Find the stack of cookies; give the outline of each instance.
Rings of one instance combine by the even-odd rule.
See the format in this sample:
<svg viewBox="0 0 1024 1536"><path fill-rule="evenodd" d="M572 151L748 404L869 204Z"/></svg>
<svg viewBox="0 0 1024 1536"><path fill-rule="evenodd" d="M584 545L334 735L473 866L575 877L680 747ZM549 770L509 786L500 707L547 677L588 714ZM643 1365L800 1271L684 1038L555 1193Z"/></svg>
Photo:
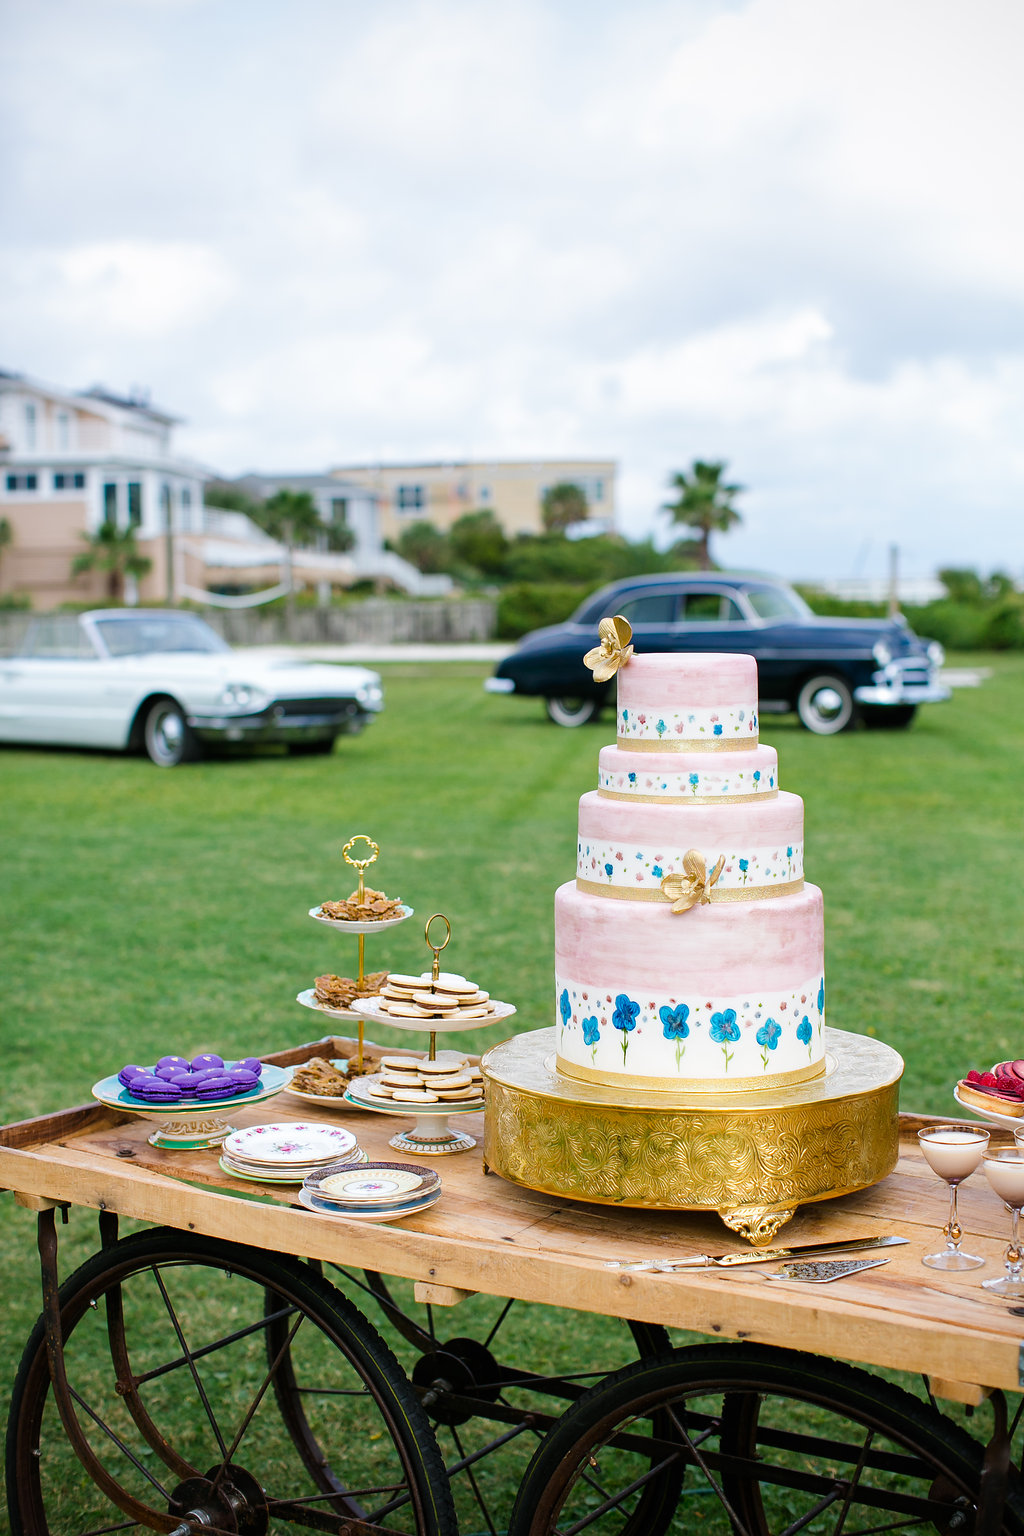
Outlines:
<svg viewBox="0 0 1024 1536"><path fill-rule="evenodd" d="M471 1065L466 1057L460 1057L455 1053L447 1052L435 1060L411 1056L382 1056L380 1073L360 1080L355 1090L359 1097L373 1103L387 1104L396 1108L430 1105L458 1107L479 1103L483 1097L483 1079L480 1067Z"/></svg>
<svg viewBox="0 0 1024 1536"><path fill-rule="evenodd" d="M417 976L392 973L374 1001L374 1011L397 1018L454 1021L489 1018L495 1013L495 1006L488 993L463 976L441 972L434 981L430 971Z"/></svg>

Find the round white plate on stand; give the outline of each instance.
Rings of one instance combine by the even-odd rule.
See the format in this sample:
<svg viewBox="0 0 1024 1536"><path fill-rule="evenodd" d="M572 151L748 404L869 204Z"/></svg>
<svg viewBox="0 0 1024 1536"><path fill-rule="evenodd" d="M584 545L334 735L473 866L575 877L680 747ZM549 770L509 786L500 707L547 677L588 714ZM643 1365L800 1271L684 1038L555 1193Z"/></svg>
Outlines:
<svg viewBox="0 0 1024 1536"><path fill-rule="evenodd" d="M414 909L403 904L400 916L374 921L361 921L331 918L323 915L320 905L310 909L308 915L320 923L331 927L341 933L359 935L372 934L398 925L414 915Z"/></svg>
<svg viewBox="0 0 1024 1536"><path fill-rule="evenodd" d="M393 1015L381 1009L375 998L355 999L351 1006L356 1013L377 1023L403 1030L431 1034L455 1032L484 1028L496 1022L503 1021L513 1016L517 1011L514 1005L493 1000L493 1011L485 1016L470 1017L449 1016L445 1018L411 1018Z"/></svg>
<svg viewBox="0 0 1024 1536"><path fill-rule="evenodd" d="M437 1107L409 1104L392 1106L360 1097L350 1089L345 1096L347 1102L366 1110L392 1116L415 1117L415 1125L410 1129L401 1131L389 1140L389 1145L399 1151L409 1154L437 1156L472 1150L477 1140L466 1132L453 1129L448 1124L449 1116L481 1112L484 1107L484 1098L468 1101L464 1104L453 1101L439 1102ZM373 1078L366 1078L366 1083L372 1083Z"/></svg>

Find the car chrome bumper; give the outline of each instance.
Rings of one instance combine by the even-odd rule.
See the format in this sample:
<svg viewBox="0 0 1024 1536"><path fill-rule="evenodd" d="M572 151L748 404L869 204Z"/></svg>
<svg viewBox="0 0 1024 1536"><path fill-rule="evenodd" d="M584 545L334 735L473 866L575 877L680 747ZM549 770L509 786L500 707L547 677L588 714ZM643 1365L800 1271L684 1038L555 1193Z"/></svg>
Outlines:
<svg viewBox="0 0 1024 1536"><path fill-rule="evenodd" d="M951 689L939 683L920 685L905 685L898 683L875 685L864 685L854 689L854 697L857 703L875 706L907 706L948 700L952 695Z"/></svg>
<svg viewBox="0 0 1024 1536"><path fill-rule="evenodd" d="M288 714L278 705L251 715L188 716L188 724L202 740L213 742L285 743L331 739L339 734L358 731L373 715L353 702L335 714Z"/></svg>
<svg viewBox="0 0 1024 1536"><path fill-rule="evenodd" d="M483 684L485 691L497 694L505 694L514 692L516 686L512 678L490 677Z"/></svg>

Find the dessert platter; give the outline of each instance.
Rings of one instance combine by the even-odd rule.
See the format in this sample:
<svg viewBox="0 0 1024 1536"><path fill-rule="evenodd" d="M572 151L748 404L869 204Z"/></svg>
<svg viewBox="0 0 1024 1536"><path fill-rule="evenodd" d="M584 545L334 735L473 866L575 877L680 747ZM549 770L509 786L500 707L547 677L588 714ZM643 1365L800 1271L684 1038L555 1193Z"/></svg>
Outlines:
<svg viewBox="0 0 1024 1536"><path fill-rule="evenodd" d="M263 1063L254 1057L226 1064L219 1055L211 1053L189 1059L168 1054L150 1068L130 1065L92 1085L92 1096L109 1108L158 1119L160 1123L148 1138L151 1145L176 1151L218 1147L231 1132L230 1110L266 1102L287 1087L294 1069Z"/></svg>
<svg viewBox="0 0 1024 1536"><path fill-rule="evenodd" d="M387 980L387 971L365 974L365 935L396 926L412 917L414 909L380 891L365 888L365 870L379 858L380 846L365 834L356 834L347 841L342 850L342 859L358 871L357 889L343 901L325 901L310 909L308 915L317 922L356 936L358 943L358 969L356 979L328 974L317 978L315 986L298 993L297 1002L335 1019L357 1019L358 1031L356 1065L362 1070L364 1022L361 1016L353 1013L350 1005L355 1001L373 996ZM365 856L354 857L352 851L356 844L366 844Z"/></svg>
<svg viewBox="0 0 1024 1536"><path fill-rule="evenodd" d="M954 1098L961 1107L990 1123L1015 1131L1024 1130L1024 1060L998 1062L987 1072L972 1070L954 1088Z"/></svg>
<svg viewBox="0 0 1024 1536"><path fill-rule="evenodd" d="M298 1197L304 1208L323 1214L339 1216L366 1222L389 1223L428 1209L437 1202L441 1194L441 1180L435 1171L406 1164L378 1161L356 1169L339 1165L330 1166L309 1175L304 1181Z"/></svg>
<svg viewBox="0 0 1024 1536"><path fill-rule="evenodd" d="M617 741L599 751L598 786L579 801L576 877L555 895L555 1023L495 1046L482 1060L487 1089L484 1162L495 1172L526 1186L579 1199L656 1208L715 1209L726 1223L754 1243L768 1242L799 1205L873 1185L896 1165L900 1056L881 1041L825 1028L823 895L804 878L803 801L779 788L777 753L759 742L757 671L753 657L725 652L634 656L629 624L618 616L600 623L602 644L584 659L602 681L618 673Z"/></svg>

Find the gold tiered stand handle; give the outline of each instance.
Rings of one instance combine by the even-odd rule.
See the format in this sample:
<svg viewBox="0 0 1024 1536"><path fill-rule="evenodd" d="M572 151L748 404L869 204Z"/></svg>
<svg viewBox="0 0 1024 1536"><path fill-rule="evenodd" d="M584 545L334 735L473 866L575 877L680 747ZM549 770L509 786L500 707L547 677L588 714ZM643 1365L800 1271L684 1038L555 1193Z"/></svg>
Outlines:
<svg viewBox="0 0 1024 1536"><path fill-rule="evenodd" d="M426 922L424 932L425 940L433 955L432 964L431 991L435 990L439 975L439 955L451 940L451 923L443 913L435 912ZM439 919L445 926L445 938L441 944L435 946L430 937L431 925ZM429 1041L428 1060L432 1061L436 1060L436 1028L429 1031Z"/></svg>
<svg viewBox="0 0 1024 1536"><path fill-rule="evenodd" d="M342 858L358 871L358 900L360 907L364 900L364 870L378 860L380 850L379 845L364 834L357 834L348 840L342 850ZM357 983L361 988L364 978L364 934L358 933L358 970ZM351 857L350 851L354 845L361 842L367 844L370 851L367 857L360 859ZM358 1066L362 1066L362 1026L360 1026L359 1037Z"/></svg>

